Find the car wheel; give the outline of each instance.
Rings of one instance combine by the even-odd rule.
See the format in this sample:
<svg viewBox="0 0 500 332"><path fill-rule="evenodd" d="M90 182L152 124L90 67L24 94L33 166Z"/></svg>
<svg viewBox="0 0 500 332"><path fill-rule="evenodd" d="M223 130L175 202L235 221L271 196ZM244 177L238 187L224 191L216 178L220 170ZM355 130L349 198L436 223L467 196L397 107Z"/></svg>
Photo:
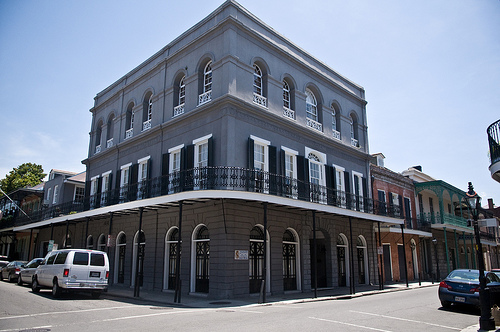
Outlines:
<svg viewBox="0 0 500 332"><path fill-rule="evenodd" d="M33 277L32 284L32 292L37 293L40 291L40 287L39 285L36 277Z"/></svg>
<svg viewBox="0 0 500 332"><path fill-rule="evenodd" d="M3 274L4 273L0 272L0 281L3 281Z"/></svg>
<svg viewBox="0 0 500 332"><path fill-rule="evenodd" d="M61 289L58 285L57 279L54 279L53 284L52 290L52 294L54 298L59 298L61 294Z"/></svg>
<svg viewBox="0 0 500 332"><path fill-rule="evenodd" d="M452 303L448 301L441 301L441 304L443 308L450 308Z"/></svg>
<svg viewBox="0 0 500 332"><path fill-rule="evenodd" d="M95 291L91 292L91 294L92 298L97 299L101 296L101 291Z"/></svg>
<svg viewBox="0 0 500 332"><path fill-rule="evenodd" d="M21 274L18 275L17 284L20 286L24 285L23 284L22 277L21 279Z"/></svg>

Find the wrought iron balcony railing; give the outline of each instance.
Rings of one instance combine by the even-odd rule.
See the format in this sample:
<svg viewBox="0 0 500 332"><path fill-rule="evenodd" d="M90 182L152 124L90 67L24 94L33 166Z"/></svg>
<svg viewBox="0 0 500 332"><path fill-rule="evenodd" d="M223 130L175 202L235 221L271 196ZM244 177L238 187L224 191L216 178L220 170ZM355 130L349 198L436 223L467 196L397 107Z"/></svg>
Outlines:
<svg viewBox="0 0 500 332"><path fill-rule="evenodd" d="M182 192L200 190L228 190L254 192L323 204L372 214L388 216L402 219L404 217L400 208L365 197L308 182L257 170L234 167L204 167L170 173L166 175L96 194L79 201L70 202L44 209L30 215L30 219L20 215L16 223L17 226L37 221L112 205L149 198L156 197Z"/></svg>
<svg viewBox="0 0 500 332"><path fill-rule="evenodd" d="M498 162L500 162L500 120L499 120L489 126L487 130L488 136L490 155L490 160L492 165Z"/></svg>

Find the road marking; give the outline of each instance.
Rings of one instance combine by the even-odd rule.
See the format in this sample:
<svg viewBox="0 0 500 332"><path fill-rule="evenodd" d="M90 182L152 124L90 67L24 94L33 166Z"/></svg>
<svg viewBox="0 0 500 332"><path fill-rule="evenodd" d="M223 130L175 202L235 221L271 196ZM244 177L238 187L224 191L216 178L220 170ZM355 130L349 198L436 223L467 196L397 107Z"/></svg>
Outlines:
<svg viewBox="0 0 500 332"><path fill-rule="evenodd" d="M124 309L133 307L133 305L129 305L127 306L112 307L85 309L72 311L52 312L39 313L15 316L0 317L0 320L12 319L25 318L41 316L47 315L68 314L97 311L104 310Z"/></svg>
<svg viewBox="0 0 500 332"><path fill-rule="evenodd" d="M462 331L461 330L460 328L453 327L437 324L427 322L401 318L397 317L390 316L365 312L350 310L350 312L379 317L397 320L415 323L424 324L437 327L449 329L458 331Z"/></svg>
<svg viewBox="0 0 500 332"><path fill-rule="evenodd" d="M44 330L51 331L49 330L55 326L47 325L49 326L44 326L34 327L26 329L21 329L17 328L11 329L0 330L0 332L8 332L17 331L15 332L24 331L34 331L38 330L42 331Z"/></svg>
<svg viewBox="0 0 500 332"><path fill-rule="evenodd" d="M322 321L339 324L349 326L354 327L371 330L375 331L386 332L391 332L393 331L379 329L365 326L359 325L343 322L326 319L319 318L313 317L308 317L311 319Z"/></svg>

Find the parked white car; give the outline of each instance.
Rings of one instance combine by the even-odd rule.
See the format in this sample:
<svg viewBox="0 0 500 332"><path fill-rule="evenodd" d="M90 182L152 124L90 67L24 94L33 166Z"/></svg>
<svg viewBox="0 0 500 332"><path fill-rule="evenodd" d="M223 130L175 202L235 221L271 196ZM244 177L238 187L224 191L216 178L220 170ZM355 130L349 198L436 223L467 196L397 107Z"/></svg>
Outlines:
<svg viewBox="0 0 500 332"><path fill-rule="evenodd" d="M109 274L109 261L106 253L101 251L80 249L64 249L52 251L46 255L43 262L38 266L33 277L32 284L32 291L36 293L42 288L52 288L52 294L55 298L59 297L63 291L85 291L90 292L93 298L99 298L102 292L107 290Z"/></svg>

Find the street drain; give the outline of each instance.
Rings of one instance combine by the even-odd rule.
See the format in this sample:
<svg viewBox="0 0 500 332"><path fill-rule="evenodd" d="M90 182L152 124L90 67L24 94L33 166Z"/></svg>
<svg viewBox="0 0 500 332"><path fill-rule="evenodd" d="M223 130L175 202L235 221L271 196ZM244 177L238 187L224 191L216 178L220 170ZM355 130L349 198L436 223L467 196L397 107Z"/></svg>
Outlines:
<svg viewBox="0 0 500 332"><path fill-rule="evenodd" d="M165 310L174 309L171 307L150 307L150 309L155 310Z"/></svg>
<svg viewBox="0 0 500 332"><path fill-rule="evenodd" d="M19 330L19 332L46 332L51 331L50 329L46 328L33 328L35 329L31 329Z"/></svg>
<svg viewBox="0 0 500 332"><path fill-rule="evenodd" d="M225 312L229 313L232 312L236 312L233 310L226 310L222 309L220 310L216 310L216 312Z"/></svg>

